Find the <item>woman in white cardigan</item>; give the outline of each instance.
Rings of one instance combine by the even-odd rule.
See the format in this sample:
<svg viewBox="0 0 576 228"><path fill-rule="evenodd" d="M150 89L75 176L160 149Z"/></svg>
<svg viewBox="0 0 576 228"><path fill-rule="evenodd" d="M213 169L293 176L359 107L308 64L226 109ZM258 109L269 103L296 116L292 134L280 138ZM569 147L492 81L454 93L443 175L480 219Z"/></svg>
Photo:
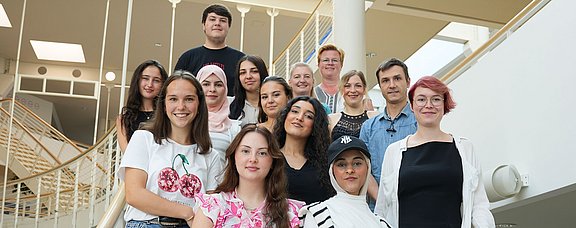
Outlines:
<svg viewBox="0 0 576 228"><path fill-rule="evenodd" d="M434 77L427 76L420 79L409 89L409 98L411 107L418 123L418 129L414 135L410 135L404 139L390 145L385 153L378 197L376 204L375 213L383 217L394 227L495 227L494 219L489 209L489 204L481 177L481 167L474 154L473 146L467 138L453 136L440 130L440 123L444 115L454 108L455 104L446 85Z"/></svg>

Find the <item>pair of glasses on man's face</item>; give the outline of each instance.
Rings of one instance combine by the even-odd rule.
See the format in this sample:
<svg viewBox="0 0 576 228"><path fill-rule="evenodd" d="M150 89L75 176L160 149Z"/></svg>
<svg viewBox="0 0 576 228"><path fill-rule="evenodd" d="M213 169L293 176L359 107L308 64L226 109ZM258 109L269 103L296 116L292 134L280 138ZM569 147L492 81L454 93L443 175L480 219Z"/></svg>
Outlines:
<svg viewBox="0 0 576 228"><path fill-rule="evenodd" d="M325 58L327 59L322 59L321 62L325 64L331 63L336 64L340 62L340 60L338 59L329 59Z"/></svg>

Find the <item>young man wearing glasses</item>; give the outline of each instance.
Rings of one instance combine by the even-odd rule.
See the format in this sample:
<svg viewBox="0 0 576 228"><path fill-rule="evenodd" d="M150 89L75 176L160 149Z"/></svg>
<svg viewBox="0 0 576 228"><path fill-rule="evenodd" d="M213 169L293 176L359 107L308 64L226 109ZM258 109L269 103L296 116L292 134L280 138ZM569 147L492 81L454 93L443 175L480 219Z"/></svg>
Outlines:
<svg viewBox="0 0 576 228"><path fill-rule="evenodd" d="M332 113L336 113L343 109L343 102L338 100L342 100L338 90L338 83L340 79L340 73L343 65L344 57L344 51L331 44L327 44L319 47L318 62L318 67L321 77L321 83L314 88L314 92L318 100L329 107Z"/></svg>
<svg viewBox="0 0 576 228"><path fill-rule="evenodd" d="M226 45L226 38L232 23L232 17L230 12L226 6L218 4L212 4L205 9L202 16L202 28L205 35L205 43L201 46L188 50L181 55L175 67L175 70L185 70L190 72L195 76L201 68L207 65L215 65L223 69L226 75L228 92L226 96L234 96L233 92L235 87L236 67L237 63L245 54Z"/></svg>
<svg viewBox="0 0 576 228"><path fill-rule="evenodd" d="M382 94L386 101L384 112L365 121L362 126L360 134L360 138L365 142L371 155L371 160L372 168L371 172L374 177L376 182L372 182L369 191L369 196L375 196L378 189L377 185L380 181L381 170L385 151L389 145L410 135L415 133L417 128L417 123L413 112L408 104L407 92L410 85L410 80L407 67L402 61L392 58L391 60L381 63L376 71L376 75ZM374 205L372 201L370 205L372 209Z"/></svg>

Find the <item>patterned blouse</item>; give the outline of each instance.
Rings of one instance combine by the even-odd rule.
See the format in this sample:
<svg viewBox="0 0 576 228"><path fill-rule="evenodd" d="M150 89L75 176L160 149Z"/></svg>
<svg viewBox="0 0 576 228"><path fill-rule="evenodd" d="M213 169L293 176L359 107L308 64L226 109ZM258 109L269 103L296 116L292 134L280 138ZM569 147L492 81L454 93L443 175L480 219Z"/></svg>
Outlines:
<svg viewBox="0 0 576 228"><path fill-rule="evenodd" d="M245 227L249 228L264 227L266 226L265 216L264 216L263 211L265 204L263 203L254 210L250 211L245 208L243 203L237 196L236 190L233 192L223 192L215 194L197 194L196 199L196 206L195 210L199 207L205 215L212 220L215 228L228 227L236 228ZM287 199L288 205L288 217L290 221L290 228L299 227L301 222L298 217L298 212L305 203L295 200Z"/></svg>

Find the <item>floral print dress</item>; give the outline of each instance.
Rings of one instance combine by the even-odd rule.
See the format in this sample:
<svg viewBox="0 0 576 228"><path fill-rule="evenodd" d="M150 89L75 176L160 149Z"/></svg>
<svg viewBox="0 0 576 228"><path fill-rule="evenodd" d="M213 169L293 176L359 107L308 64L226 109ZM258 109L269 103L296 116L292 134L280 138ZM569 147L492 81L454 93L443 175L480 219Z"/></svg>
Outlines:
<svg viewBox="0 0 576 228"><path fill-rule="evenodd" d="M228 227L236 228L245 227L250 228L265 227L266 225L265 217L263 211L265 204L263 203L257 208L251 211L247 210L244 206L244 204L237 196L236 190L232 192L223 192L216 194L198 194L196 197L196 209L200 208L205 215L212 220L215 228ZM300 221L298 217L298 212L305 202L289 199L287 199L288 203L288 217L290 221L290 227L300 227Z"/></svg>

